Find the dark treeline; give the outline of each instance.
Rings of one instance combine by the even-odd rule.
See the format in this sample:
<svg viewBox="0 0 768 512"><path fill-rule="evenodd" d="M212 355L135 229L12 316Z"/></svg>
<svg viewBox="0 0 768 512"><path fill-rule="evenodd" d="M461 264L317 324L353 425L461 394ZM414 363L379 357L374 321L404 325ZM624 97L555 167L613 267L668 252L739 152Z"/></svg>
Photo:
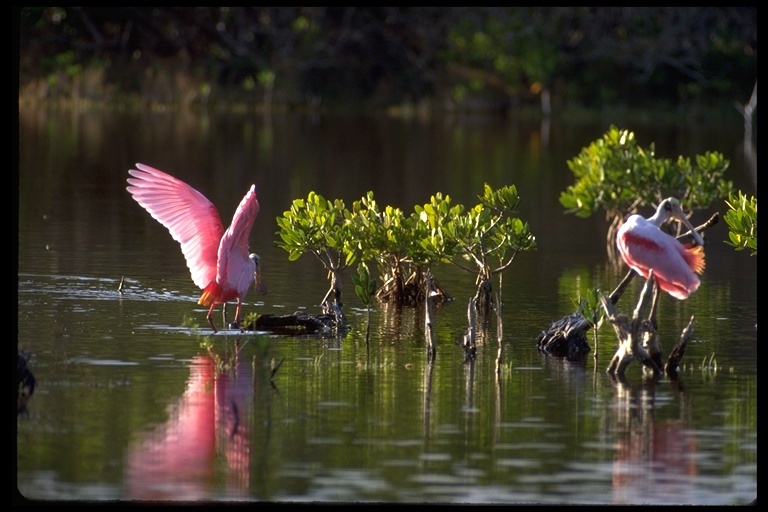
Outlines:
<svg viewBox="0 0 768 512"><path fill-rule="evenodd" d="M13 12L19 17L20 95L41 99L70 98L112 100L133 95L147 101L211 102L240 101L302 106L359 104L372 107L429 104L437 108L489 108L502 110L530 105L547 111L574 105L589 107L728 103L747 101L756 81L757 7L555 7L456 7L25 7Z"/></svg>

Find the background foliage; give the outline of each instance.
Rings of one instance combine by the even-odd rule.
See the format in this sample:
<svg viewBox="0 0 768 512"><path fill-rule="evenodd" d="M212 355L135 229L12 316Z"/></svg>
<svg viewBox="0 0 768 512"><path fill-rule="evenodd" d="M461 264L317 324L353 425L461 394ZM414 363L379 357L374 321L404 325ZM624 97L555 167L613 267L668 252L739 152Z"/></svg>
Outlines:
<svg viewBox="0 0 768 512"><path fill-rule="evenodd" d="M26 7L13 10L19 24L19 85L22 98L96 101L132 98L147 102L209 105L217 103L276 104L302 108L334 105L380 108L408 105L436 108L505 111L527 106L543 110L613 105L680 104L745 103L756 80L757 7L449 7L395 7Z"/></svg>

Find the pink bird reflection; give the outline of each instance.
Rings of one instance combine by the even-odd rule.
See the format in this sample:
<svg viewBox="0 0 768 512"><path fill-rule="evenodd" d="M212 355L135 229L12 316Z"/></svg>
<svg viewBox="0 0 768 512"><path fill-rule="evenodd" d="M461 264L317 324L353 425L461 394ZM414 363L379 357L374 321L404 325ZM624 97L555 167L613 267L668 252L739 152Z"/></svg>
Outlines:
<svg viewBox="0 0 768 512"><path fill-rule="evenodd" d="M697 502L695 479L698 473L696 461L697 445L695 435L681 420L667 420L649 425L635 425L618 441L613 466L614 504L667 503L691 504Z"/></svg>
<svg viewBox="0 0 768 512"><path fill-rule="evenodd" d="M215 362L208 356L198 356L193 359L185 391L176 403L169 405L169 417L166 422L143 434L140 439L129 447L125 464L125 494L128 499L147 500L176 500L191 501L207 499L223 494L229 498L247 495L249 487L250 445L249 416L253 382L249 364L238 365L235 371L217 376ZM223 472L225 476L223 490L220 477Z"/></svg>

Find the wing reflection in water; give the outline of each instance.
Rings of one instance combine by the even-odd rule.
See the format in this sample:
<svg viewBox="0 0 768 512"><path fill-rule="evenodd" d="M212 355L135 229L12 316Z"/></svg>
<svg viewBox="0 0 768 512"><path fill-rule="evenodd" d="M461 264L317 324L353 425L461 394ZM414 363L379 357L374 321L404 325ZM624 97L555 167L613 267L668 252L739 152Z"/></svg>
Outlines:
<svg viewBox="0 0 768 512"><path fill-rule="evenodd" d="M617 385L616 412L616 431L617 435L613 472L614 504L671 504L689 504L697 502L696 487L697 465L695 459L697 453L696 438L686 419L690 414L690 405L684 393L680 394L680 409L679 418L655 419L655 383L650 382L637 389L624 385Z"/></svg>
<svg viewBox="0 0 768 512"><path fill-rule="evenodd" d="M249 426L253 386L252 370L249 364L237 364L229 371L216 375L216 363L208 355L195 357L190 366L190 374L185 391L178 401L170 406L168 420L145 434L135 443L130 446L126 457L125 494L128 499L149 500L177 500L190 501L210 499L218 495L234 498L247 496L249 486L250 437ZM226 461L223 468L220 461Z"/></svg>

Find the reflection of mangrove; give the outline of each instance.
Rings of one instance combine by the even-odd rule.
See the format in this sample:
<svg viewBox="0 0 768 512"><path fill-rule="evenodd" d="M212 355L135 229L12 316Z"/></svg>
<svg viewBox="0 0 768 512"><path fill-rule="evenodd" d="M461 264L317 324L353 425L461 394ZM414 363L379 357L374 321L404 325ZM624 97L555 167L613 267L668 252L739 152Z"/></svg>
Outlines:
<svg viewBox="0 0 768 512"><path fill-rule="evenodd" d="M468 327L466 332L459 343L464 350L465 357L464 362L468 369L467 391L468 401L467 405L471 407L472 388L474 377L474 365L477 354L477 347L485 345L489 348L493 337L491 330L491 316L480 314L480 323L478 319L476 303L478 297L471 297L468 302L467 311ZM500 378L503 353L503 331L500 296L498 294L492 307L496 310L496 340L498 347L495 363L496 384L500 386Z"/></svg>
<svg viewBox="0 0 768 512"><path fill-rule="evenodd" d="M597 320L597 313L592 318L585 315L580 306L576 312L551 323L547 330L541 332L536 340L539 351L549 356L564 358L573 361L582 361L591 350L586 335L589 329L593 328ZM607 296L601 297L602 307L611 316L609 311L616 305L630 282L638 274L631 268L616 288ZM699 233L717 224L720 214L715 213L705 223L695 228ZM635 311L645 302L642 293ZM676 363L679 363L683 353L678 351ZM678 239L688 236L688 233L683 233ZM621 316L613 319L622 321ZM623 344L621 336L618 341ZM630 362L625 357L625 362ZM655 325L651 326L655 329Z"/></svg>
<svg viewBox="0 0 768 512"><path fill-rule="evenodd" d="M424 382L423 387L424 391L423 400L423 411L424 415L423 420L423 428L424 444L423 449L424 453L428 453L430 449L431 418L431 404L432 378L434 366L434 358L428 358L425 364Z"/></svg>
<svg viewBox="0 0 768 512"><path fill-rule="evenodd" d="M474 296L468 300L467 311L467 331L458 343L465 352L465 363L472 361L476 356L478 345L483 345L486 339L491 339L491 315L485 313L484 308L476 306L478 302L485 299ZM436 354L436 348L433 329L433 311L436 303L442 304L441 293L432 287L432 277L430 273L425 273L425 277L427 290L424 310L425 314L425 335L428 359L433 359ZM501 348L501 338L503 330L501 324L501 302L500 293L496 296L495 301L491 301L490 307L495 310L497 322L497 340ZM500 370L501 359L502 353L500 348L497 361L497 374Z"/></svg>
<svg viewBox="0 0 768 512"><path fill-rule="evenodd" d="M237 360L226 371L216 372L221 366L210 356L195 356L190 367L190 374L184 394L169 409L169 418L165 423L142 435L140 439L129 447L125 464L126 496L132 499L149 500L196 500L210 498L220 484L225 486L227 496L247 496L250 488L251 468L252 429L258 392L261 388L268 389L260 377L253 374L257 362L248 363ZM264 398L266 412L268 416L268 392ZM223 484L220 477L223 470L224 475ZM219 464L220 459L226 462L223 466Z"/></svg>
<svg viewBox="0 0 768 512"><path fill-rule="evenodd" d="M491 338L488 315L480 315L482 320L478 329L477 316L476 297L471 297L468 302L467 310L468 320L468 328L466 333L458 344L464 349L465 355L464 363L467 372L465 381L466 403L467 410L472 410L474 406L475 359L478 341ZM424 453L429 451L431 399L432 377L436 353L436 349L433 330L433 299L439 295L433 291L431 284L431 274L426 273L427 292L424 304L426 359L425 363L423 408L424 414ZM499 347L496 362L496 378L497 390L496 413L496 426L500 425L501 401L500 369L502 354L502 339L503 329L501 325L501 301L498 294L495 305L497 322L496 336ZM398 308L398 314L402 309Z"/></svg>
<svg viewBox="0 0 768 512"><path fill-rule="evenodd" d="M430 272L424 272L422 277L425 289L423 296L423 309L405 307L401 302L395 301L382 302L382 308L385 320L382 324L383 328L388 330L386 337L408 335L419 320L420 314L423 310L424 332L427 362L432 363L437 353L434 326L434 310L446 302L444 292L439 288ZM468 324L467 331L457 343L465 351L465 363L475 359L477 346L492 336L490 332L491 315L485 314L482 309L477 307L478 298L474 296L469 299L467 309L467 318ZM502 358L501 339L503 330L501 324L501 302L499 293L492 307L496 312L497 326L496 332L499 348L496 372L499 373ZM403 320L403 309L413 312L414 322L410 329L404 329Z"/></svg>
<svg viewBox="0 0 768 512"><path fill-rule="evenodd" d="M412 339L419 326L424 320L424 308L416 308L408 307L395 303L382 303L378 306L383 319L379 325L379 333L380 337L396 342Z"/></svg>
<svg viewBox="0 0 768 512"><path fill-rule="evenodd" d="M691 419L693 407L690 395L685 392L680 381L649 379L630 384L621 379L611 379L614 397L607 397L598 413L601 418L597 444L610 447L611 473L614 504L676 503L696 500L694 491L699 484L693 481L697 474L697 445ZM542 355L551 378L562 385L565 396L584 396L582 388L590 382L589 375L582 364L561 358L549 358ZM665 414L664 418L657 418L656 392L662 386L668 386L663 388ZM570 410L562 414L581 415L579 410ZM668 412L670 407L677 407L677 411Z"/></svg>
<svg viewBox="0 0 768 512"><path fill-rule="evenodd" d="M465 354L465 362L476 357L478 346L482 346L487 345L494 341L494 337L491 320L495 316L497 322L495 337L501 348L501 337L503 329L501 324L500 299L496 298L496 303L491 304L491 309L495 311L495 315L485 314L481 309L477 307L477 297L473 296L468 300L467 311L467 328L466 332L459 343L464 350ZM500 358L497 363L501 362Z"/></svg>
<svg viewBox="0 0 768 512"><path fill-rule="evenodd" d="M655 500L661 503L683 503L692 501L695 497L692 493L695 487L691 482L698 472L696 461L696 442L693 431L689 427L690 404L685 393L679 393L680 403L679 418L657 421L655 417L655 389L658 382L648 381L634 388L616 381L614 388L617 394L613 404L611 418L616 436L612 476L615 503L649 503Z"/></svg>

